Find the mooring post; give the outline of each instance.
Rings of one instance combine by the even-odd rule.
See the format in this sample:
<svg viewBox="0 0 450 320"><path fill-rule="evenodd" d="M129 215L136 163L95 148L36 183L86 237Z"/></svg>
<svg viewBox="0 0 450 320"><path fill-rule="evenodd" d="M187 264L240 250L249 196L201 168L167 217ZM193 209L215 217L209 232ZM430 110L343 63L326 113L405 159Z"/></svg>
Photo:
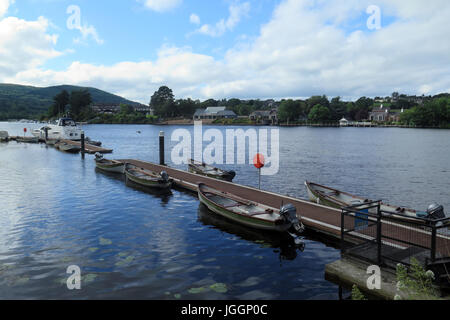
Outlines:
<svg viewBox="0 0 450 320"><path fill-rule="evenodd" d="M165 166L165 135L163 131L160 131L159 136L159 149L160 165Z"/></svg>
<svg viewBox="0 0 450 320"><path fill-rule="evenodd" d="M81 131L81 153L84 158L85 150L85 135L84 131Z"/></svg>
<svg viewBox="0 0 450 320"><path fill-rule="evenodd" d="M44 132L45 130L45 141L49 140L48 139L48 127L45 127Z"/></svg>
<svg viewBox="0 0 450 320"><path fill-rule="evenodd" d="M381 204L382 203L378 202L377 209L377 260L378 266L381 266L382 260L382 221Z"/></svg>

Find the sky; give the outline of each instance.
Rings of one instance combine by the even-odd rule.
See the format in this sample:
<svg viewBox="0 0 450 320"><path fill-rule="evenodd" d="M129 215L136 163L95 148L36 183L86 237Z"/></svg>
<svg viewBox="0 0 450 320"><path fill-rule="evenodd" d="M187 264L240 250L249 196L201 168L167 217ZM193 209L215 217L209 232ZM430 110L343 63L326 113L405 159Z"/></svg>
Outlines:
<svg viewBox="0 0 450 320"><path fill-rule="evenodd" d="M446 0L160 0L68 0L0 0L0 83L11 83L44 87L65 84L95 87L147 105L151 96L159 87L165 85L172 89L176 98L190 98L204 100L211 98L269 99L304 98L316 95L338 96L352 100L365 96L387 96L396 91L407 94L425 95L450 92L450 1Z"/></svg>

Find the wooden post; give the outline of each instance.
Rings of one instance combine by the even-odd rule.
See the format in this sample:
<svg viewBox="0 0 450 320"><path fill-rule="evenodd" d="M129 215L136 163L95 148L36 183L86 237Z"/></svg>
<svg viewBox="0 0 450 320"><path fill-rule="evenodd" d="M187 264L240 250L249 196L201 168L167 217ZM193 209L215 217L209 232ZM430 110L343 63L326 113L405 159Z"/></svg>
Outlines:
<svg viewBox="0 0 450 320"><path fill-rule="evenodd" d="M83 157L85 153L85 135L84 131L81 131L81 153Z"/></svg>
<svg viewBox="0 0 450 320"><path fill-rule="evenodd" d="M45 127L44 132L45 130L45 141L49 140L48 139L48 127Z"/></svg>
<svg viewBox="0 0 450 320"><path fill-rule="evenodd" d="M165 164L165 135L163 131L160 131L159 136L159 151L160 165L164 166Z"/></svg>

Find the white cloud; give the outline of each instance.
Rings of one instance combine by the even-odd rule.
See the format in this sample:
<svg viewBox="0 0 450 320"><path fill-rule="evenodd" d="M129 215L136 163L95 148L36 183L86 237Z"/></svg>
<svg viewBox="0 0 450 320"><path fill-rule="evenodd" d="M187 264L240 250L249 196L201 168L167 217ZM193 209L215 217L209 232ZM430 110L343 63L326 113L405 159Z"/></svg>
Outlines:
<svg viewBox="0 0 450 320"><path fill-rule="evenodd" d="M190 15L190 21L191 23L199 25L201 22L200 18L196 13L195 15L194 13Z"/></svg>
<svg viewBox="0 0 450 320"><path fill-rule="evenodd" d="M0 0L0 18L6 14L8 10L10 5L14 3L14 0Z"/></svg>
<svg viewBox="0 0 450 320"><path fill-rule="evenodd" d="M229 15L228 20L222 19L213 26L206 24L202 25L196 32L202 34L214 37L222 36L225 32L233 30L236 25L240 22L243 17L247 16L250 10L250 5L249 1L244 3L240 3L229 5Z"/></svg>
<svg viewBox="0 0 450 320"><path fill-rule="evenodd" d="M22 71L41 66L47 60L60 56L62 53L54 49L58 39L58 35L52 35L47 33L49 23L47 19L40 17L35 21L27 21L13 17L9 17L0 20L0 82L3 77L10 76Z"/></svg>
<svg viewBox="0 0 450 320"><path fill-rule="evenodd" d="M379 0L383 18L387 15L399 17L390 25L382 23L382 29L374 32L366 30L363 22L359 30L348 30L341 27L365 12L372 0L315 0L286 0L277 6L269 22L261 27L259 35L252 40L229 49L222 59L197 53L191 48L161 47L157 58L152 61L134 62L123 62L107 66L74 62L64 71L43 70L41 63L56 53L52 49L52 39L43 29L39 31L42 57L34 64L24 65L22 57L17 62L21 67L1 72L0 66L0 77L11 82L39 85L50 85L68 83L98 87L147 104L154 91L161 85L167 85L173 89L177 97L210 98L263 98L304 97L316 94L354 98L364 95L368 96L387 95L394 91L415 94L448 92L450 87L450 41L448 37L448 22L450 18L450 4L445 0L439 0L425 4L420 0L403 1L399 0ZM9 65L15 66L14 49L23 55L28 52L15 45L13 50L9 50L9 46L0 44L0 48L8 48ZM223 25L234 26L239 20L229 18Z"/></svg>
<svg viewBox="0 0 450 320"><path fill-rule="evenodd" d="M144 3L144 4L147 8L157 12L163 12L171 10L179 6L182 2L182 0L140 0L145 2Z"/></svg>

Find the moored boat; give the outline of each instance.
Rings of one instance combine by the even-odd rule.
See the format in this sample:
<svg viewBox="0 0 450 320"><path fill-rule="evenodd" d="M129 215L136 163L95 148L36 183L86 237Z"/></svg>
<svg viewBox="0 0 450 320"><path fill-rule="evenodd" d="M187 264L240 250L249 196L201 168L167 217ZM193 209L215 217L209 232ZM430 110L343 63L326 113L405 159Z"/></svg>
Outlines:
<svg viewBox="0 0 450 320"><path fill-rule="evenodd" d="M64 142L57 142L55 145L55 147L59 149L61 151L69 153L77 153L81 151L81 147L77 145L71 144Z"/></svg>
<svg viewBox="0 0 450 320"><path fill-rule="evenodd" d="M124 174L125 172L125 163L119 161L113 160L104 159L102 155L98 153L95 156L96 168L107 172Z"/></svg>
<svg viewBox="0 0 450 320"><path fill-rule="evenodd" d="M289 204L283 206L280 210L247 200L235 195L217 190L202 183L198 185L198 193L199 199L210 211L243 225L261 230L283 232L290 232L298 234L304 231L304 225L298 220L296 209L293 205Z"/></svg>
<svg viewBox="0 0 450 320"><path fill-rule="evenodd" d="M57 121L57 124L49 124L41 128L32 131L32 135L40 139L49 139L64 140L62 139L77 141L81 140L81 136L82 130L73 119L69 118L62 118Z"/></svg>
<svg viewBox="0 0 450 320"><path fill-rule="evenodd" d="M231 182L234 178L236 175L235 171L227 171L196 161L191 159L188 164L189 170L192 173L198 174L206 176Z"/></svg>
<svg viewBox="0 0 450 320"><path fill-rule="evenodd" d="M125 164L125 172L127 180L129 180L139 185L150 188L157 189L170 189L172 185L173 181L165 171L163 171L159 174L155 172L146 169L140 168L131 164Z"/></svg>
<svg viewBox="0 0 450 320"><path fill-rule="evenodd" d="M307 181L305 183L310 201L320 204L340 209L350 206L372 202L371 200L332 188ZM428 212L422 212L402 207L390 205L391 204L381 203L381 210L386 213L398 214L406 217L438 219L445 218L442 206L437 206L441 208L431 208L431 205L427 211Z"/></svg>
<svg viewBox="0 0 450 320"><path fill-rule="evenodd" d="M18 136L16 139L17 142L22 143L39 143L39 138L37 137L24 137L26 136L22 137Z"/></svg>
<svg viewBox="0 0 450 320"><path fill-rule="evenodd" d="M8 132L4 131L0 131L0 142L8 142L9 140L9 136Z"/></svg>
<svg viewBox="0 0 450 320"><path fill-rule="evenodd" d="M48 139L46 140L45 141L46 145L53 146L55 146L56 142L57 144L59 140L53 139Z"/></svg>

